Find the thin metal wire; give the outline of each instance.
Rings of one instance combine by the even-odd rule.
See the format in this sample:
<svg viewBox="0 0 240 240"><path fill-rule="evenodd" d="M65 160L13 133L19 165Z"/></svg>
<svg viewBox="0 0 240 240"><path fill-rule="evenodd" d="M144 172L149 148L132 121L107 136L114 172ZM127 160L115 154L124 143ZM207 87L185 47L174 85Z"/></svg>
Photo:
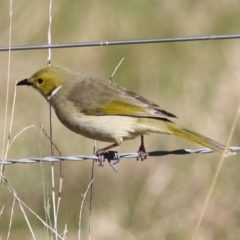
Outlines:
<svg viewBox="0 0 240 240"><path fill-rule="evenodd" d="M240 34L225 34L223 35L216 35L196 36L182 37L164 38L142 39L119 40L106 41L104 41L82 42L53 44L46 44L32 45L14 46L10 46L12 47L6 46L0 47L0 51L7 51L12 50L10 51L29 50L47 49L62 48L83 47L108 46L121 45L139 44L160 43L177 42L196 41L217 40L232 39L236 39L240 38Z"/></svg>
<svg viewBox="0 0 240 240"><path fill-rule="evenodd" d="M90 156L82 155L77 155L73 156L68 156L66 157L62 156L58 156L39 158L34 157L17 159L6 159L2 161L2 165L7 165L19 163L28 163L49 162L71 161L73 161L96 160L97 162L98 158L96 155L88 155ZM156 157L168 155L177 155L198 154L204 154L213 153L214 151L208 148L202 148L200 149L180 149L169 151L155 151L149 152L148 151L147 156ZM117 171L117 169L114 165L120 162L120 159L125 158L125 159L130 158L135 158L139 157L139 154L135 152L131 153L125 153L119 154L118 152L114 151L110 151L105 153L105 159L107 159L111 167L116 171ZM236 152L240 151L240 147L234 146L228 148L235 152Z"/></svg>

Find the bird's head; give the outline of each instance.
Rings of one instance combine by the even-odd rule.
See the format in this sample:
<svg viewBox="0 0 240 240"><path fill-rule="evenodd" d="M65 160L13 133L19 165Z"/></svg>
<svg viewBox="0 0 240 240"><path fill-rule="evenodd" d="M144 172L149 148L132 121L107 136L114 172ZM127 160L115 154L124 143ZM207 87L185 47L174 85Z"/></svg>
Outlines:
<svg viewBox="0 0 240 240"><path fill-rule="evenodd" d="M33 74L30 78L25 79L18 82L17 85L18 86L24 85L31 86L39 91L45 98L49 100L56 90L63 86L65 80L64 75L65 70L60 67L56 67L50 66L42 69Z"/></svg>

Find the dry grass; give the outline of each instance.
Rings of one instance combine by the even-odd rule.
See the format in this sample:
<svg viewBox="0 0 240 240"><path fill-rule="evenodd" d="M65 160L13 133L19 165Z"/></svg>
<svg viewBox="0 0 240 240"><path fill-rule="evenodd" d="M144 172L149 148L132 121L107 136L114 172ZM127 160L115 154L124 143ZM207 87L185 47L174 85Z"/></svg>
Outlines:
<svg viewBox="0 0 240 240"><path fill-rule="evenodd" d="M167 110L177 115L180 124L225 143L239 104L240 74L239 48L238 40L161 44L52 50L52 64L65 66L108 80L116 66L124 56L124 61L112 80L151 99ZM192 235L220 158L218 154L195 156L170 156L159 158L150 158L143 163L132 160L121 162L118 166L120 171L117 175L107 164L104 168L95 168L92 219L92 239L190 239ZM140 38L181 36L232 33L238 32L239 15L238 10L239 2L235 0L208 1L207 3L184 1L133 1L97 1L53 2L52 43L67 42ZM239 164L237 155L226 160L223 165L196 239L237 239L240 233L239 226ZM64 232L68 239L77 239L79 214L82 201L82 196L90 182L92 163L88 162L66 162L62 163L63 185L58 216L58 233ZM16 164L5 168L5 176L21 200L26 204L41 218L45 219L44 201L51 197L52 186L50 164L38 164L26 165ZM12 45L47 43L48 13L48 2L24 1L13 1L12 38ZM41 96L31 89L25 87L17 89L16 104L11 139L22 129L33 124L40 123L49 131L48 106ZM7 238L10 220L12 220L10 239L15 239L22 235L22 240L33 238L22 212L14 196L3 185L0 192L0 234L3 240ZM10 119L15 81L25 78L47 64L47 50L11 52L11 57L8 119ZM50 143L37 127L29 129L19 136L9 149L8 158L18 158L32 156L50 156ZM53 116L53 139L63 155L83 154L88 155L92 153L93 141L77 135L67 129ZM146 139L146 150L187 148L199 147L172 136L150 135ZM0 76L1 91L0 98L0 140L3 134L8 58L8 53L0 52L1 71ZM9 22L9 3L1 0L0 5L0 46L8 46ZM26 215L36 239L47 239L51 234L35 216L25 209ZM82 211L82 220L81 239L88 239L89 209L89 201L86 197ZM121 152L132 152L138 149L140 138L124 144L117 149ZM60 177L58 164L55 164L55 190L58 195ZM231 145L239 145L238 124ZM52 200L48 215L53 227ZM7 121L7 137L11 121Z"/></svg>

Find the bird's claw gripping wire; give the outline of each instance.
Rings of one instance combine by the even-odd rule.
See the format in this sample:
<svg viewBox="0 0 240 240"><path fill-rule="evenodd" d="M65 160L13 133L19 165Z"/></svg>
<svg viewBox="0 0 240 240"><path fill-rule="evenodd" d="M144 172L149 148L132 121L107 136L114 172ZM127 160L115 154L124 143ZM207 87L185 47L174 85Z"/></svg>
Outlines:
<svg viewBox="0 0 240 240"><path fill-rule="evenodd" d="M116 151L108 151L106 152L100 151L96 153L97 157L98 157L97 162L98 160L98 165L102 167L104 166L105 159L107 159L109 163L109 164L114 170L114 171L118 172L118 169L113 165L115 165L120 162L120 157L118 152Z"/></svg>
<svg viewBox="0 0 240 240"><path fill-rule="evenodd" d="M140 157L141 161L146 160L147 159L147 155L144 144L144 137L145 136L141 135L141 142L138 152L139 157L138 155L137 160L138 161Z"/></svg>

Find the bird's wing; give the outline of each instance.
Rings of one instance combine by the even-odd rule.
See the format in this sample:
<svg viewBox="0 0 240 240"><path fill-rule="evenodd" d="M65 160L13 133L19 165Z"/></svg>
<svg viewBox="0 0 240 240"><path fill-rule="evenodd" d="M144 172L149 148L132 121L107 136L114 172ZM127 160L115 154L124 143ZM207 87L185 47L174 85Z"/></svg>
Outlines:
<svg viewBox="0 0 240 240"><path fill-rule="evenodd" d="M95 79L85 76L81 83L71 89L68 99L72 101L82 113L89 115L94 115L98 116L107 115L115 115L138 116L146 117L163 118L178 118L174 115L164 110L154 103L139 95L133 92L129 91L124 88L120 87L115 84L99 79Z"/></svg>

